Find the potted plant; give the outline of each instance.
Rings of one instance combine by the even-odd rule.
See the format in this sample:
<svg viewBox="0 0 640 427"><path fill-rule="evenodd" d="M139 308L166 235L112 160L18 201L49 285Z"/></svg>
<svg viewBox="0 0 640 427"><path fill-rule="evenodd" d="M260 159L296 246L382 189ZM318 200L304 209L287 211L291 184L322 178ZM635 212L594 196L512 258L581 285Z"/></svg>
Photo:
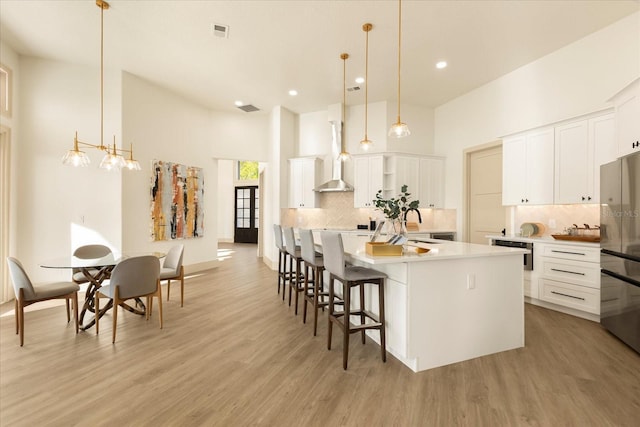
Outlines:
<svg viewBox="0 0 640 427"><path fill-rule="evenodd" d="M408 185L403 185L400 192L396 198L384 199L382 196L382 190L380 190L376 193L376 197L373 202L377 210L380 210L384 215L386 219L391 225L392 228L388 228L388 234L406 234L406 227L405 225L406 213L411 210L415 210L419 208L419 200L411 200L411 193L408 192Z"/></svg>

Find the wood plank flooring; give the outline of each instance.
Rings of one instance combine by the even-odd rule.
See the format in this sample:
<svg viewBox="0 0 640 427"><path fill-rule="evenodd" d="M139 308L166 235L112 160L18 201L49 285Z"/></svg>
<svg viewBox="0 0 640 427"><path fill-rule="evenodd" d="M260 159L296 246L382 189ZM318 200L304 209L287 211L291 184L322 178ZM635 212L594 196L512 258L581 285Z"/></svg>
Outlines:
<svg viewBox="0 0 640 427"><path fill-rule="evenodd" d="M67 325L63 306L45 307L35 305L26 314L25 346L20 349L14 327L13 304L4 304L0 310L0 426L108 426L119 425L150 426L524 426L637 426L640 421L640 356L603 329L599 324L526 304L526 347L415 374L392 356L383 365L377 344L351 339L349 371L342 371L342 341L335 334L332 351L326 351L326 313L322 313L317 337L313 337L313 321L302 322L276 293L276 274L255 257L255 245L220 245L231 253L217 269L187 277L185 285L185 306L181 309L176 286L170 302L164 304L165 328L160 331L154 310L151 321L121 310L116 344L111 343L111 314L104 317L98 337L94 329L75 335L71 324Z"/></svg>

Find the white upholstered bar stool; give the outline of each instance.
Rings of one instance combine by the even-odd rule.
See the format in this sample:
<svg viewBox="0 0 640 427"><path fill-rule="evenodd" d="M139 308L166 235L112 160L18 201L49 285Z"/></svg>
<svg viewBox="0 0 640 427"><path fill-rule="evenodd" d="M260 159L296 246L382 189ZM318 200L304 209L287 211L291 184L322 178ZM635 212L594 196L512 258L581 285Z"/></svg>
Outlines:
<svg viewBox="0 0 640 427"><path fill-rule="evenodd" d="M282 296L283 301L285 299L285 295L286 285L289 278L286 267L287 265L288 253L285 247L283 240L283 232L281 226L277 224L273 224L275 243L277 248L279 252L278 267L278 293L280 293L281 284L283 289Z"/></svg>
<svg viewBox="0 0 640 427"><path fill-rule="evenodd" d="M308 302L312 304L314 311L314 336L317 336L317 329L318 309L328 306L328 300L329 292L324 290L323 277L324 267L323 254L318 254L315 250L315 244L312 231L307 229L299 229L299 234L301 245L301 255L304 262L304 296L303 323L306 323L307 307Z"/></svg>
<svg viewBox="0 0 640 427"><path fill-rule="evenodd" d="M361 332L362 343L365 344L365 331L369 329L378 330L380 334L381 359L386 362L385 320L384 313L384 285L387 274L373 269L356 266L346 265L342 238L339 233L323 232L321 235L325 269L330 273L329 278L328 349L331 350L332 326L335 322L343 331L343 368L347 370L349 343L349 337L351 333ZM365 304L364 285L368 283L378 286L378 316L366 309ZM334 292L334 283L336 279L342 283L343 291L344 308L342 312L335 311ZM359 288L359 309L351 309L351 288ZM352 317L359 317L360 323L356 324L351 322Z"/></svg>
<svg viewBox="0 0 640 427"><path fill-rule="evenodd" d="M289 227L284 227L283 231L285 247L288 253L289 257L289 307L291 304L292 292L295 288L295 314L298 315L298 306L299 294L304 291L304 277L302 273L302 258L300 246L296 245L293 228ZM295 262L295 270L294 267L294 260Z"/></svg>

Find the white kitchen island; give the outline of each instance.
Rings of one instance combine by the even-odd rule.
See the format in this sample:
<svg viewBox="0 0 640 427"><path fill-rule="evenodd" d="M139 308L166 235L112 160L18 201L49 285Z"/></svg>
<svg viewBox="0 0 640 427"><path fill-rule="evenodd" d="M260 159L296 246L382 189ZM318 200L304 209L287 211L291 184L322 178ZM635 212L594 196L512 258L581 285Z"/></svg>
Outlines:
<svg viewBox="0 0 640 427"><path fill-rule="evenodd" d="M366 237L342 234L348 261L353 264L384 271L389 277L385 283L386 350L416 372L524 346L523 255L527 250L457 242L437 241L419 244L431 250L425 254L409 253L402 256L372 257L365 253ZM367 306L377 307L377 293L367 289ZM379 333L371 331L368 335L379 344ZM313 238L321 245L321 237L318 231Z"/></svg>

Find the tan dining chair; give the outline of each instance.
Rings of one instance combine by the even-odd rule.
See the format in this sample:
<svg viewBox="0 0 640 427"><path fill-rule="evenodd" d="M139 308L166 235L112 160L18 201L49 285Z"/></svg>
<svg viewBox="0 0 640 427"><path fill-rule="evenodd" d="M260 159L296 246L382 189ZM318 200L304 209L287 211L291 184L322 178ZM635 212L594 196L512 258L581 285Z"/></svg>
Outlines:
<svg viewBox="0 0 640 427"><path fill-rule="evenodd" d="M160 281L167 280L167 301L169 301L171 280L180 280L181 284L180 292L181 298L181 307L183 307L184 299L184 272L183 261L184 245L180 244L172 247L169 251L164 259L160 274Z"/></svg>
<svg viewBox="0 0 640 427"><path fill-rule="evenodd" d="M70 322L69 300L73 302L73 307L76 335L78 332L78 302L77 293L79 289L78 285L72 282L60 282L33 284L29 278L22 265L18 260L12 257L8 257L7 260L10 275L14 288L15 298L16 334L19 334L20 342L21 347L24 343L24 307L28 306L37 302L55 299L65 299L67 307L67 322Z"/></svg>
<svg viewBox="0 0 640 427"><path fill-rule="evenodd" d="M98 244L92 244L90 245L86 245L76 248L73 254L74 257L82 259L98 259L106 256L112 253L111 249L106 246ZM89 279L83 274L82 269L75 268L71 270L73 275L72 279L74 283L81 284L89 282ZM95 277L100 271L98 268L92 268L88 269L88 273Z"/></svg>
<svg viewBox="0 0 640 427"><path fill-rule="evenodd" d="M99 331L99 314L100 310L99 303L100 298L110 298L113 302L113 309L112 313L113 323L112 342L115 343L116 333L118 306L125 301L133 298L146 297L146 319L148 320L152 306L151 300L154 296L158 298L160 330L163 326L163 318L160 279L160 262L156 256L150 255L128 258L122 261L115 266L111 274L110 283L101 287L96 291L94 305L96 314L95 319L96 335Z"/></svg>

